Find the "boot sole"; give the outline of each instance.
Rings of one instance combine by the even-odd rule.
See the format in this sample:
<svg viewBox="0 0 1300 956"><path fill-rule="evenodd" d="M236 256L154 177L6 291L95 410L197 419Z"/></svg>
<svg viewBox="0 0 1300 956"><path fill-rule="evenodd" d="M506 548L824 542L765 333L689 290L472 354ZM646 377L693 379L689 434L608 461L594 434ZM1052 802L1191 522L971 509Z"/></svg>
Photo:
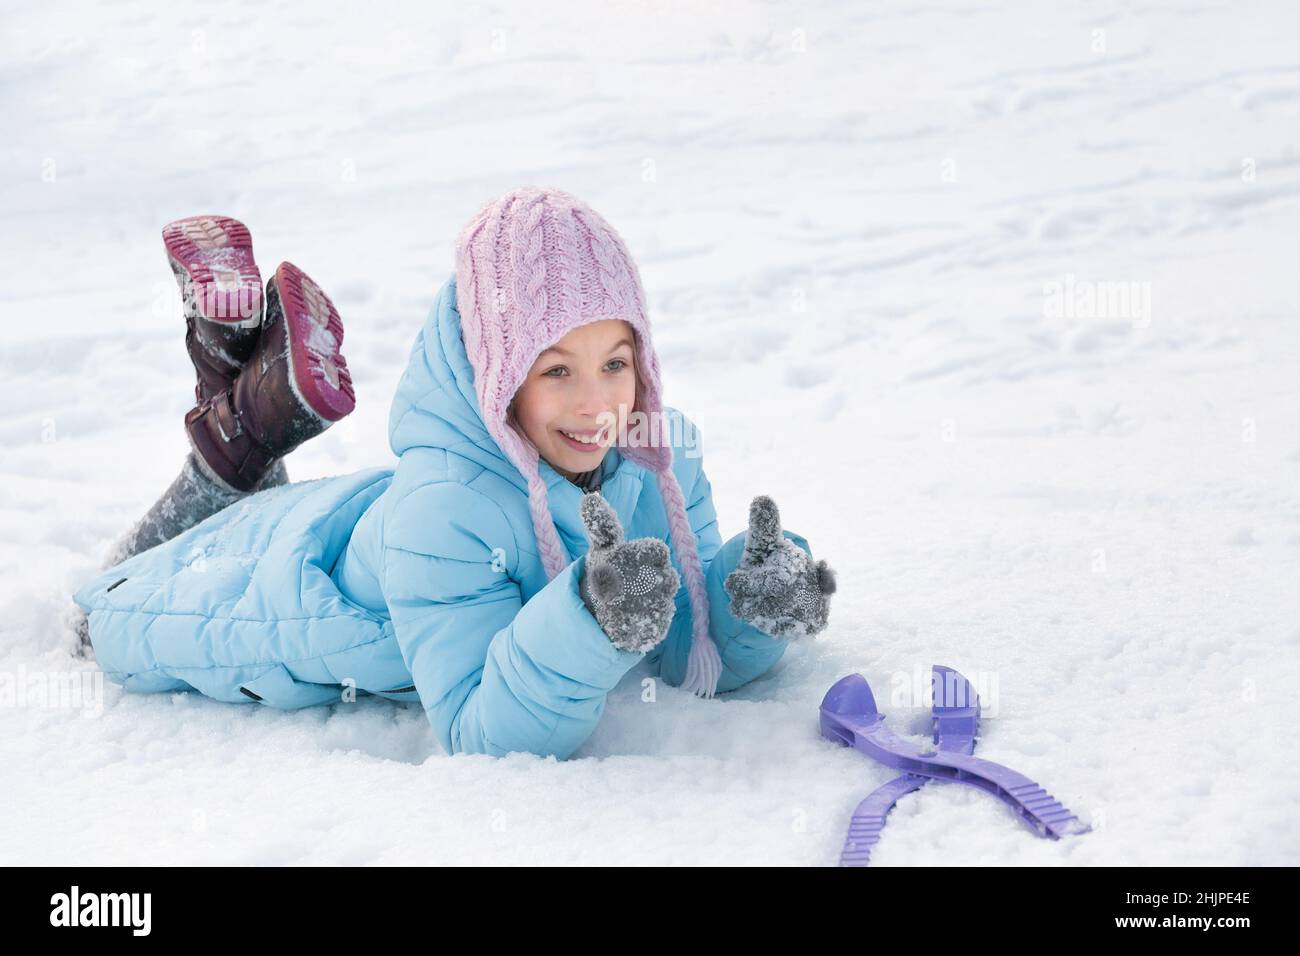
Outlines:
<svg viewBox="0 0 1300 956"><path fill-rule="evenodd" d="M203 318L215 323L255 327L261 324L263 304L261 275L253 256L251 234L244 224L230 217L218 216L194 216L169 223L162 231L165 247L184 296L186 281L192 285L198 312Z"/></svg>
<svg viewBox="0 0 1300 956"><path fill-rule="evenodd" d="M355 393L346 361L340 351L345 329L335 305L313 280L291 263L283 262L272 279L276 284L280 306L284 318L290 365L293 373L289 379L295 395L304 406L326 422L338 421L355 409Z"/></svg>

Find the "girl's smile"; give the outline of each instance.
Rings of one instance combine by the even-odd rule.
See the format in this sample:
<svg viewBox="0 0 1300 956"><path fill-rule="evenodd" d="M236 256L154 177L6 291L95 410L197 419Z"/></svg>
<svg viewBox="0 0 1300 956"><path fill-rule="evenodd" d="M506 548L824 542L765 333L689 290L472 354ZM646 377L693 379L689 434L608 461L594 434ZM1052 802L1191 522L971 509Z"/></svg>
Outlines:
<svg viewBox="0 0 1300 956"><path fill-rule="evenodd" d="M569 445L579 452L589 454L593 452L602 451L608 446L602 442L609 429L605 428L593 433L576 433L558 429L560 434ZM577 435L581 435L583 440L578 440Z"/></svg>

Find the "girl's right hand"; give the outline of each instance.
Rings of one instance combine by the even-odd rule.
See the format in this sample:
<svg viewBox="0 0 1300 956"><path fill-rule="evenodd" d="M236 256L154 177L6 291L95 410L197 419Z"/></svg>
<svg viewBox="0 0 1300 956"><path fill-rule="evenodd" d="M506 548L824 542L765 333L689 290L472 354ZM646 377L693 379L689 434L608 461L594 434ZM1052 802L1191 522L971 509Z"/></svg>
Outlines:
<svg viewBox="0 0 1300 956"><path fill-rule="evenodd" d="M580 503L580 513L589 542L585 570L579 587L584 602L613 644L621 649L636 652L648 651L658 645L666 636L675 612L675 597L680 586L680 578L671 563L668 546L661 540L648 537L625 541L616 512L597 491L584 495Z"/></svg>

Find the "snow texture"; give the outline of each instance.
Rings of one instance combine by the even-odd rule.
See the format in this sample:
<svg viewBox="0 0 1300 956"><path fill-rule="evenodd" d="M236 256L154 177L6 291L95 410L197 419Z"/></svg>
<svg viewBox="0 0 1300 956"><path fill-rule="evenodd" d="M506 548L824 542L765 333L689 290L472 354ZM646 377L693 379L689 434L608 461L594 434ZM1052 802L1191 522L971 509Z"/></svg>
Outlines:
<svg viewBox="0 0 1300 956"><path fill-rule="evenodd" d="M894 808L871 865L1216 865L1300 863L1300 770L1290 745L1300 718L1300 288L1300 16L1294 3L666 3L602 2L555 5L312 5L9 5L0 37L0 617L0 862L58 864L764 863L834 866L853 807L894 772L818 736L817 704L840 676L863 673L895 732L926 742L930 665L955 666L981 690L986 714L976 754L1025 772L1095 828L1060 843L1037 838L994 798L959 784L927 785ZM290 456L296 480L392 463L386 428L391 395L436 292L452 270L455 235L482 202L527 182L571 189L616 225L641 270L668 402L695 420L724 540L745 529L748 502L763 492L840 576L829 627L752 684L707 701L662 684L641 664L610 694L598 730L571 760L441 754L421 708L373 698L293 712L221 703L193 694L129 695L74 657L69 595L174 478L188 449L181 422L194 397L179 300L159 234L169 220L200 213L232 214L250 225L264 275L288 258L318 280L342 313L358 409ZM53 690L85 683L90 705L69 706Z"/></svg>
<svg viewBox="0 0 1300 956"><path fill-rule="evenodd" d="M582 599L612 643L623 651L648 652L664 640L675 614L675 597L681 585L680 577L672 565L668 546L664 541L649 537L626 540L616 512L599 493L587 493L581 498L579 508L589 544L579 588Z"/></svg>

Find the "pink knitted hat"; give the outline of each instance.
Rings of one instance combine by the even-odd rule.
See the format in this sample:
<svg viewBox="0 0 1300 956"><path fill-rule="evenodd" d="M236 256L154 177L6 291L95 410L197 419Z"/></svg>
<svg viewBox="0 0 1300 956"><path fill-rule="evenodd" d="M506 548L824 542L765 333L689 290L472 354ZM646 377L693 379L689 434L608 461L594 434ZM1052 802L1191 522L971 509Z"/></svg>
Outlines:
<svg viewBox="0 0 1300 956"><path fill-rule="evenodd" d="M708 602L696 540L688 522L684 495L671 469L673 458L668 429L662 412L660 366L653 347L639 272L619 235L601 216L576 197L557 189L524 187L508 193L484 206L467 224L458 238L456 253L457 302L467 354L475 375L475 388L487 430L527 481L533 527L548 578L554 578L570 560L552 519L536 446L507 420L510 402L538 356L575 328L602 319L623 319L635 330L639 387L635 410L646 415L650 436L636 445L619 445L620 453L655 474L669 524L672 545L684 573L693 619L693 639L683 688L704 696L713 696L722 666L708 629ZM633 428L628 436L639 436L644 429Z"/></svg>

